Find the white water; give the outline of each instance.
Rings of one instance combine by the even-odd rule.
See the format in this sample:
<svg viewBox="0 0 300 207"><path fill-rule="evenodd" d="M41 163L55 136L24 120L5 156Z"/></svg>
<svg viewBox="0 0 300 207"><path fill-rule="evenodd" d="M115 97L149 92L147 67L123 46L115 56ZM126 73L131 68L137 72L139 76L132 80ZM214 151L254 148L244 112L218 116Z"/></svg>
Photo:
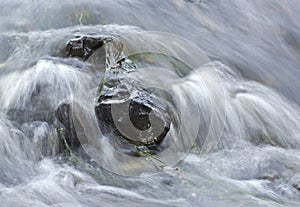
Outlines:
<svg viewBox="0 0 300 207"><path fill-rule="evenodd" d="M299 8L298 3L294 1L284 3L231 1L225 6L220 3L204 1L202 5L198 1L194 4L184 1L174 1L174 4L162 3L161 8L178 18L175 13L183 13L187 19L186 9L193 8L193 15L202 15L188 21L188 25L195 33L189 35L183 30L179 32L178 26L161 11L159 18L170 23L165 28L183 35L189 39L200 44L206 52L220 61L213 61L202 67L212 69L213 73L202 74L202 81L192 74L187 77L178 85L173 85L177 98L189 97L197 103L201 112L201 121L210 121L209 116L215 109L216 116L223 120L218 107L212 107L210 97L224 91L226 119L223 132L217 145L213 145L211 150L195 148L177 165L178 169L166 167L161 173L145 177L126 177L118 176L91 165L76 156L66 160L59 151L56 119L51 115L61 103L71 103L74 91L84 94L90 83L98 80L101 75L94 77L83 67L84 63L77 60L68 61L57 57L57 52L61 46L76 33L100 33L105 35L134 33L142 29L132 26L121 26L117 25L73 27L66 21L60 24L42 19L32 23L36 28L47 30L22 33L10 30L18 26L10 23L14 18L1 21L1 45L5 45L8 38L9 46L2 51L7 52L7 58L1 56L0 79L0 206L124 206L215 206L269 206L300 206L300 191L295 188L300 182L300 119L300 110L297 101L297 73L298 55L296 46L289 46L276 28L288 27L284 21L291 21L293 26L284 29L293 31L296 39L298 33L296 21ZM136 17L128 17L121 21L122 15L118 16L118 7L126 8L135 4L138 9L147 8L145 15L152 16L150 3L139 3L131 1L112 3L104 0L98 7L109 8L112 23L121 22L146 28L159 30L160 25L146 18L139 23ZM21 3L16 1L15 4L22 4L14 14L16 19L32 15L31 3ZM243 25L253 25L249 19L255 20L259 28L269 24L273 36L267 35L261 30L248 28ZM237 23L230 19L230 14L236 13L236 8L243 8L241 22ZM214 4L224 9L221 15L229 18L223 22L215 17L220 14L215 9ZM244 78L230 65L234 65L249 78L257 79L262 83ZM221 85L210 82L212 76L219 78ZM214 34L223 38L223 43L215 42ZM282 17L271 8L286 12ZM58 11L53 3L49 3L54 13ZM194 25L196 19L200 20L200 28ZM217 141L208 139L205 146ZM261 43L260 47L255 44L254 37ZM10 7L13 3L7 2L2 5ZM221 124L212 128L219 131ZM177 9L181 7L181 12L174 10L175 3ZM35 2L38 6L47 4ZM209 151L208 157L202 151ZM178 20L181 25L185 21ZM138 167L131 163L132 168ZM137 11L136 16L142 16ZM103 19L109 19L108 14ZM197 140L201 145L203 140Z"/></svg>

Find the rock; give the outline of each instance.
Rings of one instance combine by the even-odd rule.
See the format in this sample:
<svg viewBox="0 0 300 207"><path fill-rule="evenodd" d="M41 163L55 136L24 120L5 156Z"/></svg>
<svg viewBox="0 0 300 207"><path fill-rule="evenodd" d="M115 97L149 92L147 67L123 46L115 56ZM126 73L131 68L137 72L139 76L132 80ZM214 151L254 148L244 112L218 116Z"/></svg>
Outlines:
<svg viewBox="0 0 300 207"><path fill-rule="evenodd" d="M122 55L123 44L118 41L110 41L106 46L107 64L107 68L102 81L100 82L95 110L98 122L99 125L104 134L114 135L116 137L126 139L130 144L147 146L150 148L155 148L159 145L170 129L171 119L168 113L167 106L162 102L156 98L139 82L130 78L128 74L134 70L138 70L132 61Z"/></svg>
<svg viewBox="0 0 300 207"><path fill-rule="evenodd" d="M105 134L115 138L119 141L129 143L133 145L141 145L149 147L155 147L160 144L170 129L171 121L166 105L156 98L139 83L133 82L128 76L129 72L136 70L134 62L123 56L123 44L117 39L111 37L101 36L81 36L73 39L68 42L65 48L64 53L66 57L76 57L92 64L103 64L103 58L98 55L105 55L105 63L106 71L102 80L100 81L99 88L96 98L97 102L95 107L95 111L100 129ZM67 141L71 148L76 147L80 144L77 140L70 112L70 106L64 104L57 108L56 116L66 129L65 134Z"/></svg>
<svg viewBox="0 0 300 207"><path fill-rule="evenodd" d="M167 134L170 128L171 120L166 105L153 96L145 89L138 85L134 85L126 75L127 71L120 66L107 71L100 87L95 110L99 126L105 134L113 134L119 137L123 138L136 145L154 146L159 144Z"/></svg>
<svg viewBox="0 0 300 207"><path fill-rule="evenodd" d="M97 50L103 46L106 40L110 40L111 38L112 37L102 36L78 36L68 41L66 46L64 50L64 56L67 57L76 57L81 59L85 61Z"/></svg>
<svg viewBox="0 0 300 207"><path fill-rule="evenodd" d="M71 107L69 104L63 103L57 109L55 113L55 115L59 122L63 125L62 132L61 132L64 137L65 138L68 145L71 149L78 149L80 146L80 142L77 137L76 130L75 130L73 121Z"/></svg>

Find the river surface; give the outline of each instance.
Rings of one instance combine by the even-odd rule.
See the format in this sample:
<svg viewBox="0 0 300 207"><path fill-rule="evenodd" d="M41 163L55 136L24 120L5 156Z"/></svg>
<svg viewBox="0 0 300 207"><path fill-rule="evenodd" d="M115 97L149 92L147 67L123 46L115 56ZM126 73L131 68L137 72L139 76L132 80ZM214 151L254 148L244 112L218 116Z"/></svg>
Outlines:
<svg viewBox="0 0 300 207"><path fill-rule="evenodd" d="M254 207L300 207L300 202L300 47L300 2L296 0L149 0L77 0L73 1L11 0L0 0L0 206L76 207L83 206L145 206ZM182 61L192 67L191 71L179 77L159 70L152 74L147 70L136 74L136 79L168 83L169 88L178 104L176 115L181 116L181 128L175 125L170 131L170 138L189 140L195 135L194 128L200 126L200 131L207 135L205 140L197 137L190 152L186 155L182 154L181 159L175 166L165 166L157 173L143 173L144 166L134 160L126 166L126 173L121 166L128 160L115 160L107 143L102 143L101 156L103 163L88 161L83 153L79 153L72 149L61 149L60 123L55 117L55 112L62 103L74 103L74 116L86 126L83 133L93 135L92 121L82 115L91 113L87 105L94 102L88 102L104 74L104 68L96 73L88 69L89 64L79 59L65 57L60 54L67 42L76 36L93 35L102 35L128 39L130 45L137 48L141 45L135 34L142 34L144 43L153 44L152 48L157 49L157 41L174 55L180 50L188 54ZM115 167L121 174L106 168ZM208 122L212 125L207 133Z"/></svg>

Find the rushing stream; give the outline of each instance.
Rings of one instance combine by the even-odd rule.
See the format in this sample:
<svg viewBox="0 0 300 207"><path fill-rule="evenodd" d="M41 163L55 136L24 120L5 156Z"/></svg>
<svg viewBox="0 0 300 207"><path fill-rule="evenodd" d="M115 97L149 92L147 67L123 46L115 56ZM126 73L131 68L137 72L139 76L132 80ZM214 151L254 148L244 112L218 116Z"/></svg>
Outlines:
<svg viewBox="0 0 300 207"><path fill-rule="evenodd" d="M1 0L0 8L0 206L74 207L85 206L140 206L259 207L300 207L300 69L300 2L296 0L120 0L81 0L75 1Z"/></svg>

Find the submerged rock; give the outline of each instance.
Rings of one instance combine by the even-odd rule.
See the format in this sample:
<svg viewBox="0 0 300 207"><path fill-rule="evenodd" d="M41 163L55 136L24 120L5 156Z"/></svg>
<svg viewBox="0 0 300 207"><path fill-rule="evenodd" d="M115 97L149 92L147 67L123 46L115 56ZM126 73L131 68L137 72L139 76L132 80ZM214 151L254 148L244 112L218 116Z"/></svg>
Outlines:
<svg viewBox="0 0 300 207"><path fill-rule="evenodd" d="M75 130L73 121L71 108L70 104L62 103L57 109L55 115L56 117L60 122L63 126L62 134L65 138L68 145L70 147L73 149L78 149L80 146L80 142L77 137L76 130Z"/></svg>

